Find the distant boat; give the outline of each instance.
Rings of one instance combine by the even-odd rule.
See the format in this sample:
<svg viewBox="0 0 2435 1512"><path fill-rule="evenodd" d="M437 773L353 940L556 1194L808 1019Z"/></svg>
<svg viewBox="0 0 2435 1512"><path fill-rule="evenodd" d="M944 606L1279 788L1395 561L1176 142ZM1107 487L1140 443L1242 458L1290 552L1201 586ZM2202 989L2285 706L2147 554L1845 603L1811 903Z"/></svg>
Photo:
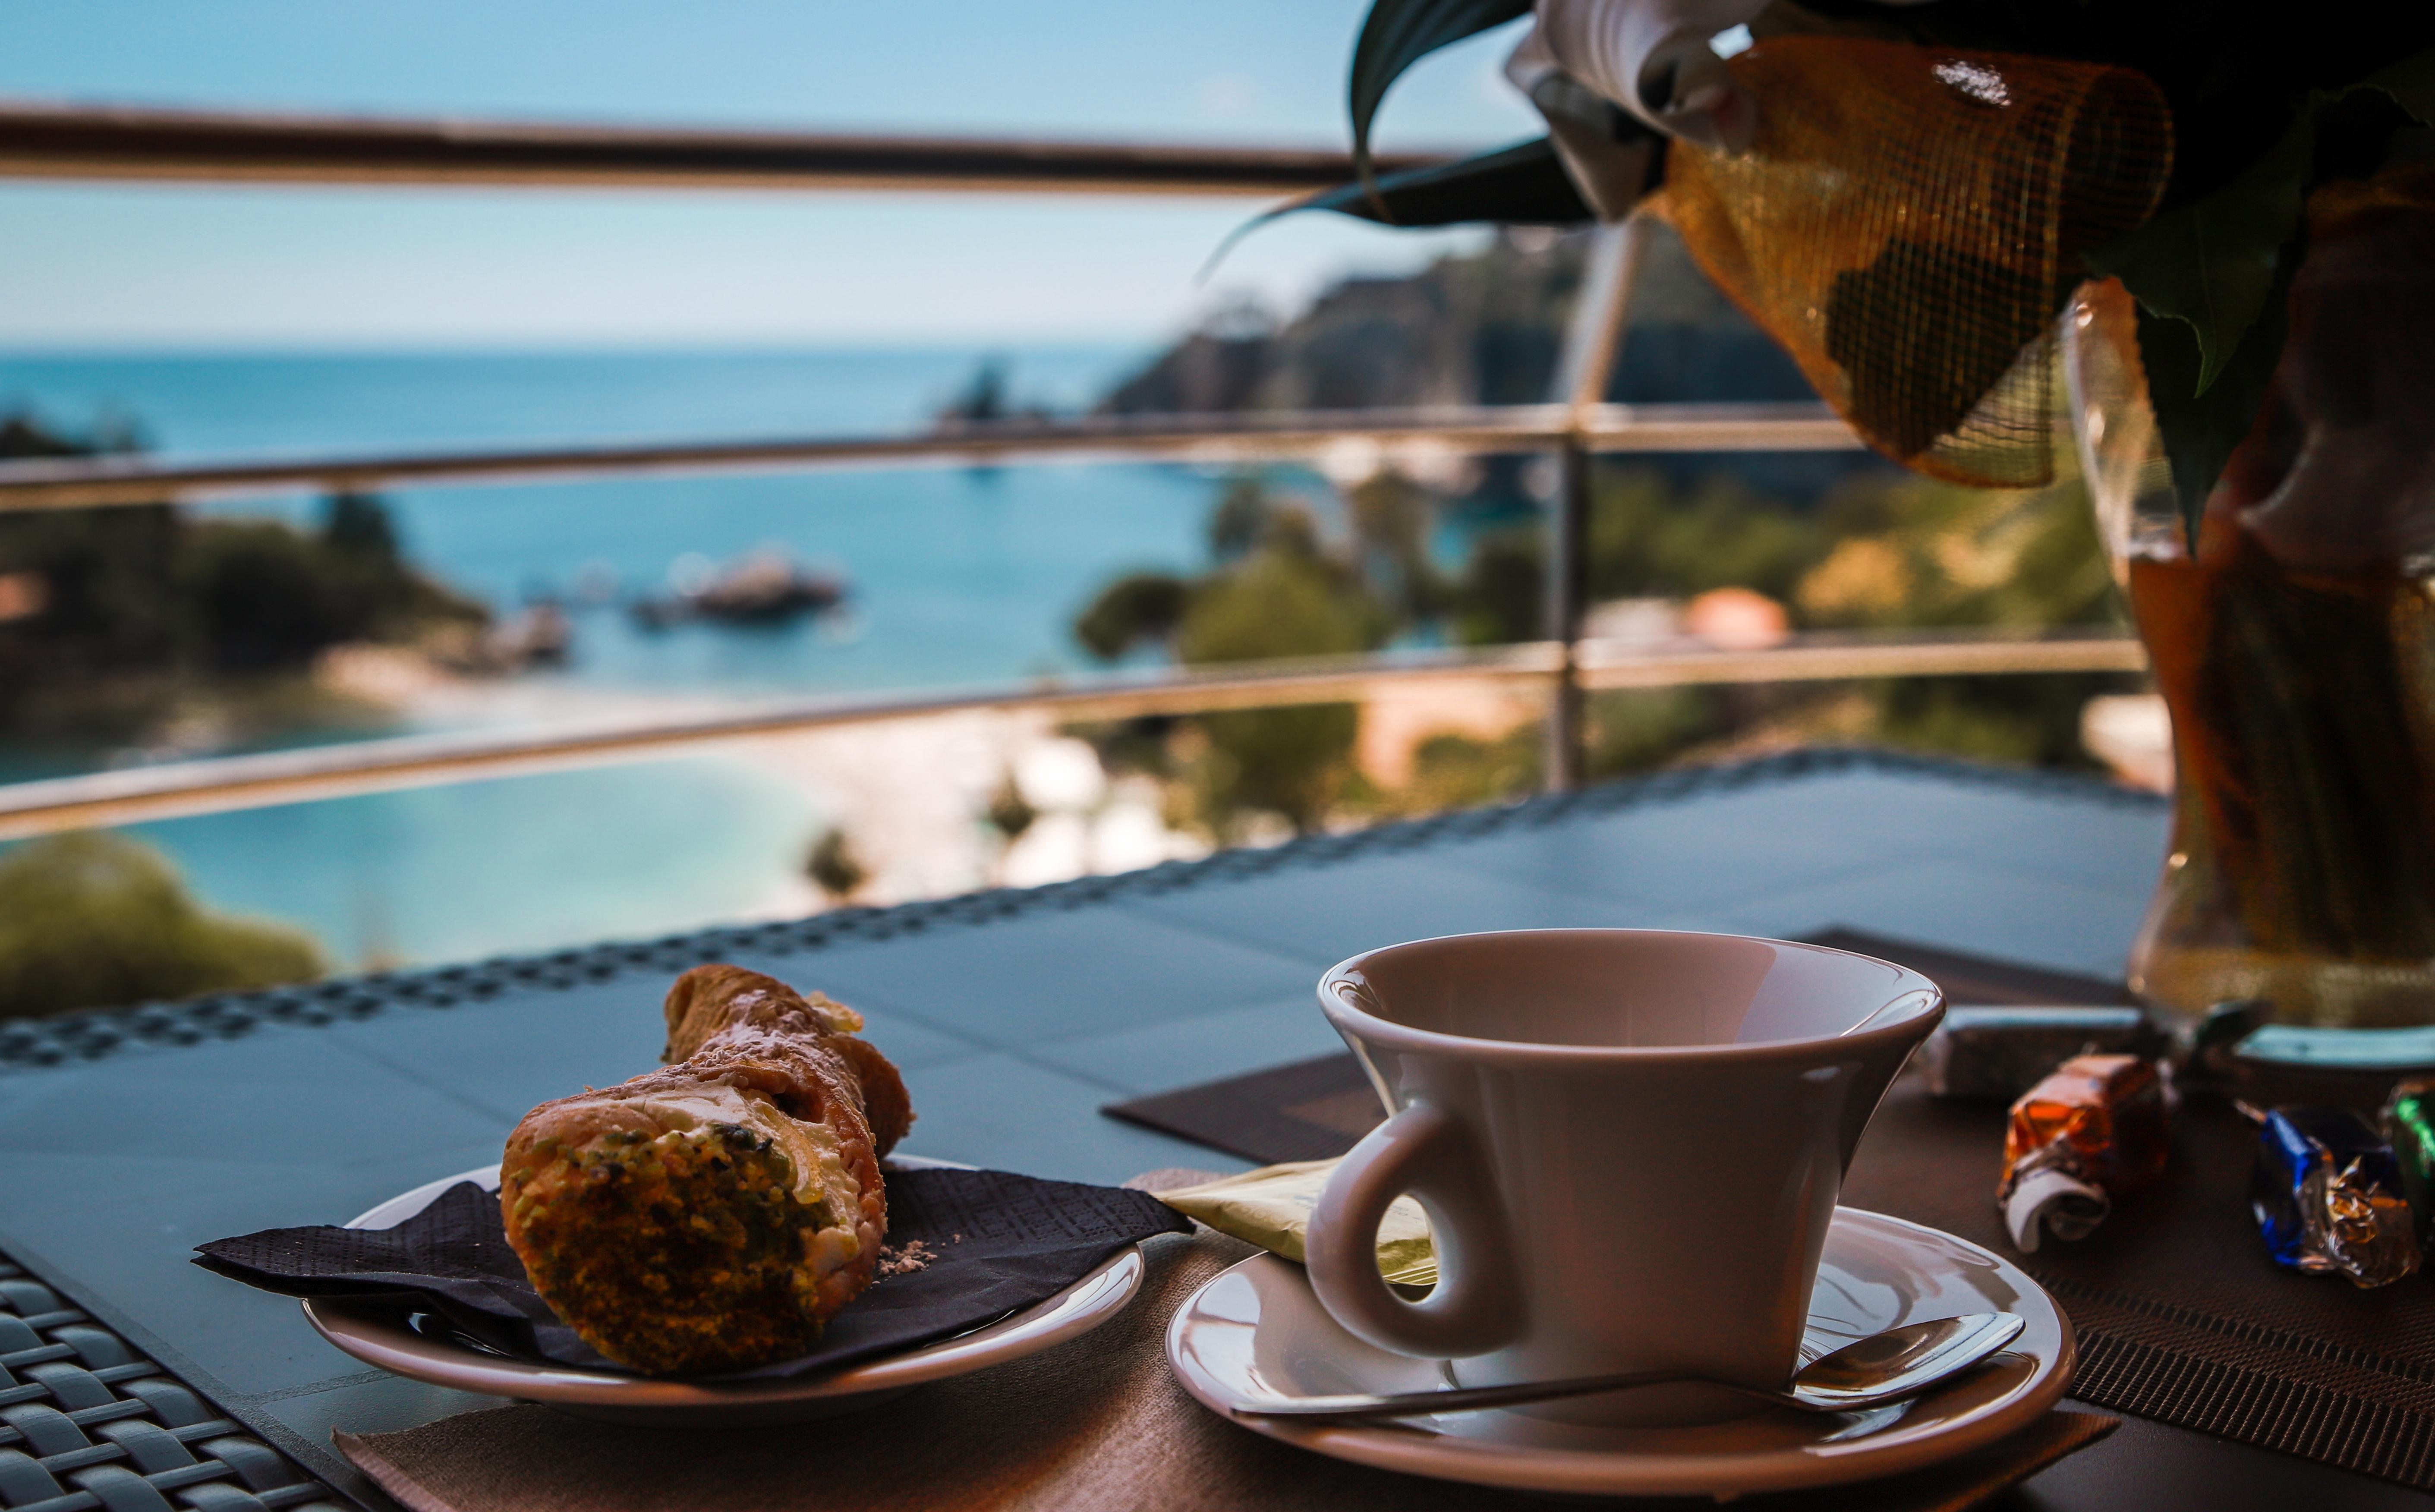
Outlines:
<svg viewBox="0 0 2435 1512"><path fill-rule="evenodd" d="M491 656L509 671L537 665L562 666L568 662L573 643L573 625L562 608L553 600L542 600L509 616L493 628L487 640Z"/></svg>
<svg viewBox="0 0 2435 1512"><path fill-rule="evenodd" d="M850 584L840 575L803 563L783 551L765 549L748 554L717 568L697 585L689 585L668 595L636 600L629 606L629 613L642 627L658 630L695 619L743 625L773 625L838 610L851 593Z"/></svg>

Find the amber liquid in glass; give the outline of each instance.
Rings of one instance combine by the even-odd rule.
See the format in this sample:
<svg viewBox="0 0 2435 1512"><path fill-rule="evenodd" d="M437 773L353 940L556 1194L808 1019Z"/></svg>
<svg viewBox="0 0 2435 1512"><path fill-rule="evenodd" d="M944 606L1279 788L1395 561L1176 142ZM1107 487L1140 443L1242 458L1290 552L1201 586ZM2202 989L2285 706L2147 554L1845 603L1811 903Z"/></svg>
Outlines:
<svg viewBox="0 0 2435 1512"><path fill-rule="evenodd" d="M2131 602L2172 717L2179 771L2173 852L2132 962L2133 988L2152 1003L2192 1012L2230 997L2269 997L2282 1022L2337 1025L2400 1025L2435 1022L2435 610L2427 582L2394 564L2354 573L2306 573L2275 561L2244 528L2211 517L2196 557L2132 557Z"/></svg>

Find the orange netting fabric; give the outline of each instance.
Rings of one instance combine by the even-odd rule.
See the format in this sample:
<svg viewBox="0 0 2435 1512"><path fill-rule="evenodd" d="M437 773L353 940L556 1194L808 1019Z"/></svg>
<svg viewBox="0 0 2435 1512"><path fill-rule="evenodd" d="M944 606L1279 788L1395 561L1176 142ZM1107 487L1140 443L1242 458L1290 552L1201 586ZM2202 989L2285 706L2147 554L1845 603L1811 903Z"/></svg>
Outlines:
<svg viewBox="0 0 2435 1512"><path fill-rule="evenodd" d="M2159 91L2140 74L2055 60L1942 50L1851 37L1788 36L1763 40L1729 64L1760 106L1754 146L1735 157L1675 143L1660 206L1708 275L1794 357L1815 387L1874 446L1915 470L1951 481L1992 488L2039 486L2052 479L2055 318L2083 273L2082 255L2148 217L2164 187L2171 159L2171 119Z"/></svg>

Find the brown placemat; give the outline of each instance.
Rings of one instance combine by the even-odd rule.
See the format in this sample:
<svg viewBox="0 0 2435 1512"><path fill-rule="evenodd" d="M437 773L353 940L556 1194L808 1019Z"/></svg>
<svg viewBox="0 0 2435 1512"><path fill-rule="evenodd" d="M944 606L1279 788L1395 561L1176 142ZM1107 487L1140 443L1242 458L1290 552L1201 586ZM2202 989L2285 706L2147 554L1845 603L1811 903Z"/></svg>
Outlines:
<svg viewBox="0 0 2435 1512"><path fill-rule="evenodd" d="M1993 1205L2006 1113L1999 1106L1945 1103L1929 1097L1915 1074L1898 1082L1871 1125L1843 1190L1846 1204L1913 1219L2012 1257L2057 1297L2078 1330L2082 1356L2072 1394L2081 1400L2391 1479L2422 1489L2435 1489L2435 1279L2421 1277L2372 1293L2279 1269L2267 1259L2247 1208L2254 1133L2228 1106L2194 1100L2185 1108L2167 1180L2121 1204L2092 1238L2024 1256L2013 1253ZM1142 1100L1108 1110L1258 1161L1325 1158L1349 1148L1356 1134L1304 1116L1321 1107L1341 1126L1358 1096L1371 1096L1367 1124L1380 1117L1357 1065L1348 1054ZM1939 976L1958 1002L2113 1001L2094 994L2064 998L2037 985L2081 980L1933 953L1970 969L1942 974L1927 954L1899 942L1838 931L1816 940L1894 959ZM1263 1116L1225 1123L1245 1107ZM1279 1128L1294 1142L1263 1143Z"/></svg>
<svg viewBox="0 0 2435 1512"><path fill-rule="evenodd" d="M685 1432L596 1423L528 1405L471 1413L399 1433L336 1436L341 1452L410 1512L735 1512L741 1508L851 1512L952 1507L997 1512L1400 1512L1422 1505L1442 1512L1514 1512L1582 1507L1580 1499L1534 1497L1372 1469L1301 1451L1224 1420L1186 1397L1166 1367L1162 1340L1166 1320L1194 1288L1252 1249L1204 1229L1195 1237L1153 1240L1144 1292L1122 1315L1076 1342L999 1367L933 1384L897 1400L836 1419L776 1428ZM2059 1411L1999 1443L1914 1474L1810 1495L1748 1497L1738 1506L1796 1512L1960 1512L2112 1431L2116 1418ZM1634 1503L1651 1508L1713 1508L1705 1500Z"/></svg>

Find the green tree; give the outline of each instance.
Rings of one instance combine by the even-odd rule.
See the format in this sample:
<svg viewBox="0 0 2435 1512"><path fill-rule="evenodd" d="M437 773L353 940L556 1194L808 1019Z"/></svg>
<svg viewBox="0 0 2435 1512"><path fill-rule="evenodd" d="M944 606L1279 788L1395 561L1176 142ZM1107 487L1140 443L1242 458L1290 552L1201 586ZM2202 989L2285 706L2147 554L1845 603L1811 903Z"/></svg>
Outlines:
<svg viewBox="0 0 2435 1512"><path fill-rule="evenodd" d="M197 903L165 856L140 842L108 833L83 833L42 838L0 854L0 1020L315 979L328 970L323 954L310 936L287 925L214 914Z"/></svg>
<svg viewBox="0 0 2435 1512"><path fill-rule="evenodd" d="M1410 780L1405 791L1393 796L1390 812L1426 814L1508 800L1537 790L1542 782L1544 732L1534 721L1494 740L1484 740L1450 731L1425 737L1414 748Z"/></svg>
<svg viewBox="0 0 2435 1512"><path fill-rule="evenodd" d="M1074 636L1094 656L1113 662L1139 645L1168 641L1183 619L1192 586L1168 573L1140 572L1125 575L1107 585L1079 615L1074 625Z"/></svg>
<svg viewBox="0 0 2435 1512"><path fill-rule="evenodd" d="M366 634L378 607L330 569L336 564L322 544L277 522L209 521L190 527L180 563L180 588L211 666L223 672L256 672L301 667L323 647Z"/></svg>
<svg viewBox="0 0 2435 1512"><path fill-rule="evenodd" d="M1194 596L1176 638L1179 661L1199 664L1356 651L1377 644L1382 627L1373 604L1319 560L1271 546L1208 581ZM1244 808L1281 813L1300 830L1316 827L1343 781L1357 730L1358 710L1350 703L1212 713L1200 719L1216 757L1204 788L1212 817L1222 821Z"/></svg>
<svg viewBox="0 0 2435 1512"><path fill-rule="evenodd" d="M808 850L804 865L805 875L834 902L849 902L869 879L869 872L842 826L832 826L821 833Z"/></svg>
<svg viewBox="0 0 2435 1512"><path fill-rule="evenodd" d="M1454 639L1470 645L1496 644L1536 640L1545 634L1545 549L1540 529L1535 524L1500 530L1482 536L1475 543L1461 576L1451 593L1450 629Z"/></svg>
<svg viewBox="0 0 2435 1512"><path fill-rule="evenodd" d="M268 521L199 521L186 525L178 557L178 589L209 665L232 673L300 668L320 650L344 641L401 639L431 625L453 621L478 624L488 617L483 610L413 573L402 558L386 507L375 497L344 493L329 501L320 531L309 534Z"/></svg>
<svg viewBox="0 0 2435 1512"><path fill-rule="evenodd" d="M1588 576L1591 600L1649 596L1685 598L1721 586L1748 587L1780 599L1788 598L1801 579L1826 554L1830 537L1815 513L1756 492L1731 473L1718 473L1684 490L1653 468L1599 468L1592 481ZM1544 636L1545 542L1543 525L1534 523L1487 534L1478 540L1446 603L1452 638L1470 644L1503 644Z"/></svg>
<svg viewBox="0 0 2435 1512"><path fill-rule="evenodd" d="M341 493L326 503L319 530L306 532L277 522L195 519L167 504L20 513L0 517L0 573L30 581L40 610L0 622L0 725L23 730L47 723L82 730L108 728L115 739L133 738L197 673L257 675L293 672L328 645L350 639L407 640L443 625L483 623L488 611L414 572L403 558L387 507L371 494ZM117 442L70 438L17 416L0 419L0 458L88 455Z"/></svg>
<svg viewBox="0 0 2435 1512"><path fill-rule="evenodd" d="M403 558L394 526L386 505L376 495L346 490L330 496L323 505L321 539L338 554L375 567L396 568Z"/></svg>
<svg viewBox="0 0 2435 1512"><path fill-rule="evenodd" d="M1357 564L1393 610L1408 620L1427 619L1438 613L1445 594L1430 552L1430 535L1436 520L1436 500L1417 483L1391 470L1378 472L1346 490L1345 503L1361 560Z"/></svg>
<svg viewBox="0 0 2435 1512"><path fill-rule="evenodd" d="M1593 599L1659 595L1684 598L1718 587L1743 586L1783 600L1827 549L1824 535L1815 515L1757 492L1731 473L1714 473L1690 490L1679 490L1663 474L1649 468L1601 469L1595 483L1590 522L1589 587Z"/></svg>
<svg viewBox="0 0 2435 1512"><path fill-rule="evenodd" d="M1213 508L1207 529L1210 559L1222 564L1240 559L1257 546L1267 533L1273 507L1266 484L1256 473L1240 473L1228 480Z"/></svg>
<svg viewBox="0 0 2435 1512"><path fill-rule="evenodd" d="M2098 541L2084 490L2076 478L2038 490L1980 490L1907 476L1870 487L1850 487L1830 502L1826 512L1835 548L1797 584L1793 600L1810 624L1858 628L2012 627L2119 625L2124 613ZM2081 742L2080 714L2089 696L2132 685L2120 675L2078 675L1891 679L1872 685L1878 736L1890 743L1987 759L2068 765L2089 763Z"/></svg>

